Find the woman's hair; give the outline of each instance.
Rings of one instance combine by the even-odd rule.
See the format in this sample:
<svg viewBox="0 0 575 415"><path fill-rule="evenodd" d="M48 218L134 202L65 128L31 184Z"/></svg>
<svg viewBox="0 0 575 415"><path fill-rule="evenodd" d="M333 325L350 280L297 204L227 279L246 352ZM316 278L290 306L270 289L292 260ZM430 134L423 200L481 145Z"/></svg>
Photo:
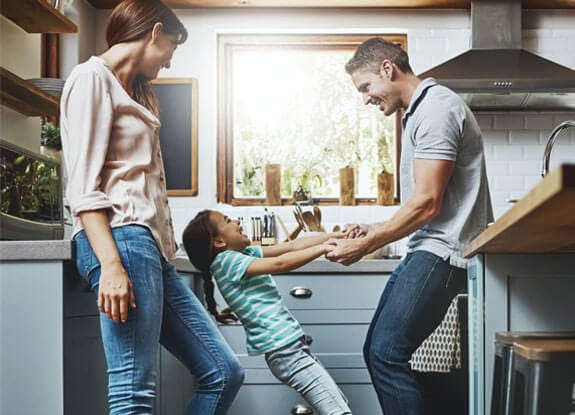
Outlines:
<svg viewBox="0 0 575 415"><path fill-rule="evenodd" d="M231 321L238 321L237 317L227 308L219 312L214 297L214 285L210 269L212 263L216 256L220 251L214 248L212 241L217 234L217 229L211 220L211 211L207 210L203 210L196 215L189 223L186 227L183 233L183 245L190 261L202 274L204 291L206 303L209 312L220 322L226 324Z"/></svg>
<svg viewBox="0 0 575 415"><path fill-rule="evenodd" d="M407 54L400 46L396 44L381 38L370 38L362 43L357 49L352 57L346 64L345 69L348 74L353 74L356 70L366 68L375 73L380 73L381 64L384 60L388 60L395 64L403 73L413 73L409 63L409 59Z"/></svg>
<svg viewBox="0 0 575 415"><path fill-rule="evenodd" d="M185 42L188 35L184 26L171 9L160 0L122 0L113 10L109 18L106 33L106 40L109 48L118 43L135 41L144 38L153 28L156 23L163 23L163 32L169 35L176 36L178 45ZM139 76L134 83L134 99L158 116L158 102L151 86L150 81Z"/></svg>

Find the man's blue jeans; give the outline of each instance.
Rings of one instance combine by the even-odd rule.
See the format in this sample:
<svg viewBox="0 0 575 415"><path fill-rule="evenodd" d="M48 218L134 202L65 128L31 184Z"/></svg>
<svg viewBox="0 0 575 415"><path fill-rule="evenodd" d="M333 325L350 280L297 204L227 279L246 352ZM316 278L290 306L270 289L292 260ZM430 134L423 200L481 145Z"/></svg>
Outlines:
<svg viewBox="0 0 575 415"><path fill-rule="evenodd" d="M130 278L135 292L136 309L130 309L126 323L115 323L104 314L100 314L101 330L108 368L108 395L110 414L152 414L156 392L157 370L157 359L160 343L180 360L197 379L197 387L185 414L224 415L232 402L243 380L243 370L239 362L201 303L177 273L174 267L163 258L151 233L145 226L127 225L112 229L112 233L124 267ZM76 237L76 263L80 274L89 281L93 291L97 294L100 274L100 265L83 230Z"/></svg>
<svg viewBox="0 0 575 415"><path fill-rule="evenodd" d="M466 270L451 265L436 255L423 251L417 251L407 255L391 276L383 292L368 331L364 347L364 357L384 415L420 415L425 414L421 392L409 365L412 354L425 339L441 322L453 298L466 286Z"/></svg>

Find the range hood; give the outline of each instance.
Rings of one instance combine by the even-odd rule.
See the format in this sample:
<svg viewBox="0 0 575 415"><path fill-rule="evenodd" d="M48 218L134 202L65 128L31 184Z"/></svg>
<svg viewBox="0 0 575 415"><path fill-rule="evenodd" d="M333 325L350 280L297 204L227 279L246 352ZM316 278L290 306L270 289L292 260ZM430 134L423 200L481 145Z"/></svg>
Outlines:
<svg viewBox="0 0 575 415"><path fill-rule="evenodd" d="M521 0L471 0L471 49L419 75L420 78L433 77L459 94L472 109L483 111L504 111L515 110L556 111L575 110L575 71L529 52L521 49Z"/></svg>

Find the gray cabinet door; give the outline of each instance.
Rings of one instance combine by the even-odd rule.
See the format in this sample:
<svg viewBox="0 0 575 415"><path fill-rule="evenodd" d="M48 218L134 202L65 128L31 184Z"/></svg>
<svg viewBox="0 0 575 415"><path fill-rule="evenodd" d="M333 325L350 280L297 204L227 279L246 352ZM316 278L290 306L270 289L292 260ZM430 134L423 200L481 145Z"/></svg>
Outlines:
<svg viewBox="0 0 575 415"><path fill-rule="evenodd" d="M64 415L100 415L108 413L107 396L107 383L106 362L100 332L99 317L95 316L68 318L64 319Z"/></svg>

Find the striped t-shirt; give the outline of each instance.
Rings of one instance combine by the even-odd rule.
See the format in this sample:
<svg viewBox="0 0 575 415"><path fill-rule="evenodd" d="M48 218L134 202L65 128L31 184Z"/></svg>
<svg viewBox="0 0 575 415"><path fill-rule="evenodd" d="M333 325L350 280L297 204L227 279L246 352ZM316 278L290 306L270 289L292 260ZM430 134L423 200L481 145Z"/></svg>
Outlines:
<svg viewBox="0 0 575 415"><path fill-rule="evenodd" d="M230 308L239 318L245 329L248 354L252 355L264 353L278 349L293 342L304 335L301 326L284 305L275 282L270 274L251 276L246 276L245 273L250 263L257 257L262 257L261 247L251 246L240 252L228 250L217 255L210 268L212 275L215 279L222 295Z"/></svg>

